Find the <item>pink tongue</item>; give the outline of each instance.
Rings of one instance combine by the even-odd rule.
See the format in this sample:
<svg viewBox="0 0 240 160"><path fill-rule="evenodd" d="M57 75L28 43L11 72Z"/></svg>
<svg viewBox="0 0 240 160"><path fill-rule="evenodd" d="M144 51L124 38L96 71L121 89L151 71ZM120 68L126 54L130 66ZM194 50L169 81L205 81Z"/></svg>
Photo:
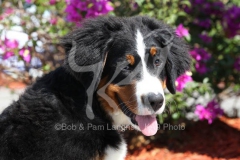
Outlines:
<svg viewBox="0 0 240 160"><path fill-rule="evenodd" d="M158 127L156 117L153 117L149 115L150 116L144 116L136 115L135 121L136 120L140 129L144 135L149 136L155 135L157 131Z"/></svg>

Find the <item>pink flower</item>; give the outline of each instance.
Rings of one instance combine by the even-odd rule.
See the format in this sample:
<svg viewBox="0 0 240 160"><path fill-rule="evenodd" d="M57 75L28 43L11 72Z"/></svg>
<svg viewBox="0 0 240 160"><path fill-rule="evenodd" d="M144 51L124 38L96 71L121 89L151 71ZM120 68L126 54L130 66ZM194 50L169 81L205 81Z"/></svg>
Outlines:
<svg viewBox="0 0 240 160"><path fill-rule="evenodd" d="M5 11L5 15L6 13L8 15L13 13L15 11L11 8L7 8Z"/></svg>
<svg viewBox="0 0 240 160"><path fill-rule="evenodd" d="M176 79L176 90L181 92L185 87L187 83L192 81L191 72L186 72L186 73L180 76Z"/></svg>
<svg viewBox="0 0 240 160"><path fill-rule="evenodd" d="M18 48L19 43L17 43L19 42L15 40L11 40L6 38L4 42L6 47L6 48L10 48L13 49Z"/></svg>
<svg viewBox="0 0 240 160"><path fill-rule="evenodd" d="M0 52L3 52L1 53L5 52L5 47L2 45L0 45Z"/></svg>
<svg viewBox="0 0 240 160"><path fill-rule="evenodd" d="M56 0L50 0L49 3L50 5L54 5L56 2Z"/></svg>
<svg viewBox="0 0 240 160"><path fill-rule="evenodd" d="M32 1L33 0L25 0L27 1L25 2L30 4Z"/></svg>
<svg viewBox="0 0 240 160"><path fill-rule="evenodd" d="M195 110L195 114L199 117L200 120L204 120L204 119L208 120L208 123L211 124L216 117L223 114L223 110L220 107L218 103L214 100L213 100L209 102L205 108L203 105L197 105Z"/></svg>
<svg viewBox="0 0 240 160"><path fill-rule="evenodd" d="M51 18L50 23L50 24L55 25L57 24L57 18Z"/></svg>
<svg viewBox="0 0 240 160"><path fill-rule="evenodd" d="M28 63L29 63L31 59L30 48L24 48L19 51L19 56L20 54L23 58L23 60L27 62Z"/></svg>
<svg viewBox="0 0 240 160"><path fill-rule="evenodd" d="M183 24L180 24L176 29L176 33L181 39L181 37L185 37L189 35L189 33L187 29L185 28L184 28Z"/></svg>

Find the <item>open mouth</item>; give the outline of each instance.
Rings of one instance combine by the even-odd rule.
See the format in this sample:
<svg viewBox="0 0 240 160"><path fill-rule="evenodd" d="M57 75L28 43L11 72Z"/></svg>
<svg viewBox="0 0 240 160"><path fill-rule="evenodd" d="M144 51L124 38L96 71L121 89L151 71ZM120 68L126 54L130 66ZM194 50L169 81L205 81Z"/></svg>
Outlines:
<svg viewBox="0 0 240 160"><path fill-rule="evenodd" d="M130 118L132 123L138 126L140 126L139 127L141 131L144 135L149 136L155 135L158 129L158 123L157 125L156 115L138 115L132 112L125 104L118 95L116 96L120 105L119 105L123 113Z"/></svg>

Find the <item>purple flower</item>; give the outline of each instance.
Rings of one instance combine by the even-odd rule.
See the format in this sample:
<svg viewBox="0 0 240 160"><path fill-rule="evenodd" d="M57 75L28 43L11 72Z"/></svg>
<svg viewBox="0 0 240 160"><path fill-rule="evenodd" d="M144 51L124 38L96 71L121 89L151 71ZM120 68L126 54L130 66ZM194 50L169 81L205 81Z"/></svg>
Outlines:
<svg viewBox="0 0 240 160"><path fill-rule="evenodd" d="M234 68L238 71L240 71L240 57L236 58L236 59L234 63Z"/></svg>
<svg viewBox="0 0 240 160"><path fill-rule="evenodd" d="M19 55L21 55L22 56L24 61L28 63L29 63L31 59L30 48L24 48L19 51Z"/></svg>
<svg viewBox="0 0 240 160"><path fill-rule="evenodd" d="M176 79L176 90L180 92L183 90L183 87L184 89L187 83L192 81L191 72L186 72L186 73L180 76Z"/></svg>
<svg viewBox="0 0 240 160"><path fill-rule="evenodd" d="M207 43L211 43L212 42L212 38L205 34L202 34L198 36L202 39L203 42Z"/></svg>
<svg viewBox="0 0 240 160"><path fill-rule="evenodd" d="M219 1L220 2L213 2L209 13L210 14L214 15L221 18L224 12L224 4L223 3Z"/></svg>
<svg viewBox="0 0 240 160"><path fill-rule="evenodd" d="M210 19L206 19L202 20L198 19L194 21L195 24L199 26L207 29L211 27L211 20Z"/></svg>
<svg viewBox="0 0 240 160"><path fill-rule="evenodd" d="M222 24L228 38L232 38L236 35L239 35L240 33L240 7L234 6L233 6L227 10L224 15Z"/></svg>
<svg viewBox="0 0 240 160"><path fill-rule="evenodd" d="M181 39L181 37L185 37L189 35L189 33L187 29L185 28L184 28L183 24L182 24L178 25L178 27L176 29L176 33Z"/></svg>
<svg viewBox="0 0 240 160"><path fill-rule="evenodd" d="M195 48L194 50L190 51L191 56L196 60L196 62L195 67L197 72L201 74L206 74L204 73L208 72L208 68L206 66L206 61L208 61L211 57L211 55L205 50L201 48Z"/></svg>
<svg viewBox="0 0 240 160"><path fill-rule="evenodd" d="M207 68L205 63L200 62L196 62L195 67L197 72L201 74L204 74L208 72L208 68Z"/></svg>
<svg viewBox="0 0 240 160"><path fill-rule="evenodd" d="M186 13L191 14L193 12L198 14L197 16L201 17L203 15L208 16L208 17L212 15L216 16L221 18L224 12L224 4L221 2L216 1L216 2L205 0L190 0L191 4L191 8L190 8L187 6L186 6L183 8ZM208 27L203 24L199 24L202 26L206 27Z"/></svg>
<svg viewBox="0 0 240 160"><path fill-rule="evenodd" d="M195 48L195 49L190 51L191 56L197 61L206 61L210 59L211 57L211 56L207 51L202 48Z"/></svg>
<svg viewBox="0 0 240 160"><path fill-rule="evenodd" d="M195 110L195 114L199 117L200 120L204 120L204 119L208 120L208 123L211 124L216 117L223 114L223 110L220 107L218 103L214 100L213 100L209 102L205 108L203 105L197 105Z"/></svg>

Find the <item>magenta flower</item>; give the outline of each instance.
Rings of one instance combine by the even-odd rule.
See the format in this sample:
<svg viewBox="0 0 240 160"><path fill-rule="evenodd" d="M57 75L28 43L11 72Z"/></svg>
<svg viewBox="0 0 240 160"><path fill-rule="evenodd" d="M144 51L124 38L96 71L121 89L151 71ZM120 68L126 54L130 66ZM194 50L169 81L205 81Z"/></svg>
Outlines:
<svg viewBox="0 0 240 160"><path fill-rule="evenodd" d="M196 62L195 67L197 72L201 74L203 74L207 72L208 70L207 66L206 68L206 63L211 57L211 55L205 50L201 48L195 48L194 50L190 51L191 56L196 60Z"/></svg>
<svg viewBox="0 0 240 160"><path fill-rule="evenodd" d="M176 29L176 33L181 39L181 37L185 37L189 35L189 33L187 29L185 28L184 28L183 24L182 24L178 25L178 27Z"/></svg>
<svg viewBox="0 0 240 160"><path fill-rule="evenodd" d="M54 5L56 2L56 0L50 0L49 3L50 5Z"/></svg>
<svg viewBox="0 0 240 160"><path fill-rule="evenodd" d="M194 113L198 116L200 120L204 120L204 119L208 120L208 123L211 124L216 117L223 114L223 110L221 109L219 104L214 100L213 100L209 102L205 108L203 105L197 105Z"/></svg>
<svg viewBox="0 0 240 160"><path fill-rule="evenodd" d="M234 63L234 68L238 71L240 71L240 57L236 58L236 59Z"/></svg>
<svg viewBox="0 0 240 160"><path fill-rule="evenodd" d="M84 18L94 18L100 15L104 15L113 10L113 7L108 3L111 1L107 0L92 0L84 1L72 0L68 0L67 2L67 6L65 10L67 14L67 20L75 23L78 25L80 25L80 21ZM84 16L84 17L81 16L85 15Z"/></svg>
<svg viewBox="0 0 240 160"><path fill-rule="evenodd" d="M180 76L176 79L176 90L180 92L184 89L187 83L192 81L191 72L186 72L186 73Z"/></svg>
<svg viewBox="0 0 240 160"><path fill-rule="evenodd" d="M30 48L24 48L19 51L19 55L21 55L22 56L24 61L28 63L29 63L31 59Z"/></svg>
<svg viewBox="0 0 240 160"><path fill-rule="evenodd" d="M19 43L17 43L19 42L15 40L11 40L6 38L4 42L6 47L6 48L10 48L13 49L18 48Z"/></svg>
<svg viewBox="0 0 240 160"><path fill-rule="evenodd" d="M201 34L199 37L201 38L204 43L211 43L212 42L212 38L205 34Z"/></svg>
<svg viewBox="0 0 240 160"><path fill-rule="evenodd" d="M3 60L7 59L13 56L15 54L12 52L7 52L9 51L5 52L3 56Z"/></svg>
<svg viewBox="0 0 240 160"><path fill-rule="evenodd" d="M79 23L82 19L82 17L78 12L77 8L73 5L71 5L71 4L67 6L65 10L66 14L67 12L67 17L66 17L68 21L75 22L75 23Z"/></svg>

